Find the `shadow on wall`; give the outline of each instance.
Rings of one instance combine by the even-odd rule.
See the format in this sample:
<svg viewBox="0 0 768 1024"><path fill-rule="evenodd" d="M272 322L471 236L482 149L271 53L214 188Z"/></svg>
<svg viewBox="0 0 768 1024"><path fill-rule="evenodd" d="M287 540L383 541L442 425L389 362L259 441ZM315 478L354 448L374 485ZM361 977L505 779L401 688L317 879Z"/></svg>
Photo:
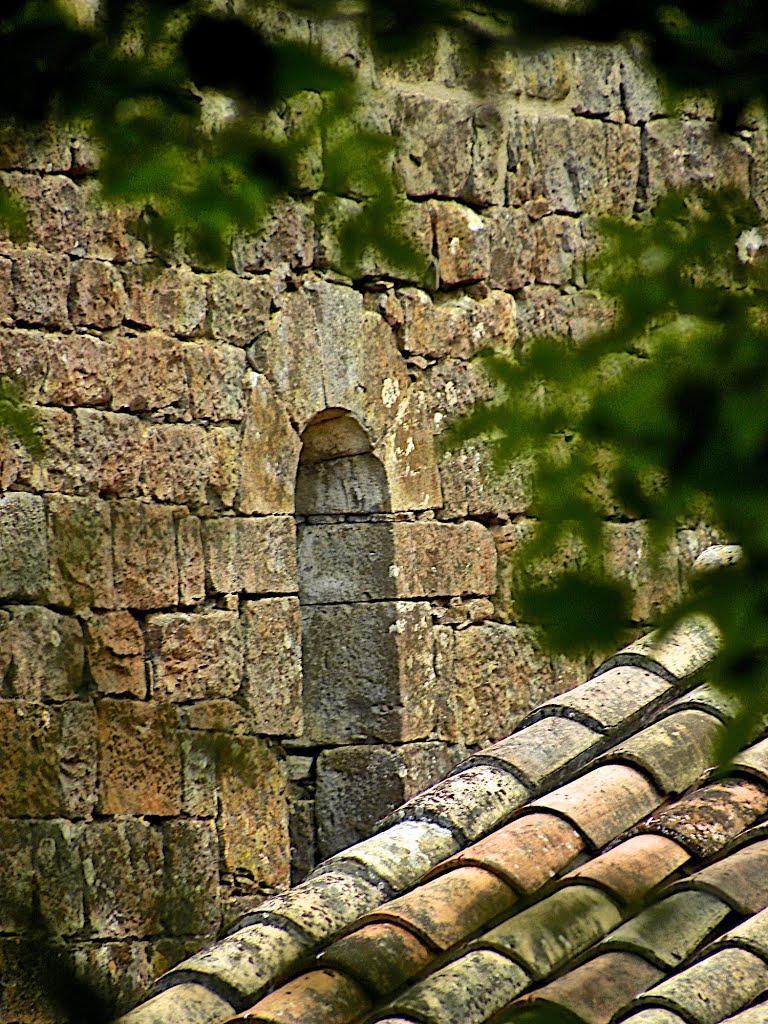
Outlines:
<svg viewBox="0 0 768 1024"><path fill-rule="evenodd" d="M301 743L314 749L373 742L393 743L402 740L402 717L394 552L390 496L384 467L371 451L371 444L363 428L343 409L323 411L305 430L297 479L298 555L305 727ZM323 859L348 843L350 822L325 818L317 823L318 856ZM362 833L388 810L379 799L372 802L370 822L355 822ZM370 780L361 776L359 786L370 785Z"/></svg>

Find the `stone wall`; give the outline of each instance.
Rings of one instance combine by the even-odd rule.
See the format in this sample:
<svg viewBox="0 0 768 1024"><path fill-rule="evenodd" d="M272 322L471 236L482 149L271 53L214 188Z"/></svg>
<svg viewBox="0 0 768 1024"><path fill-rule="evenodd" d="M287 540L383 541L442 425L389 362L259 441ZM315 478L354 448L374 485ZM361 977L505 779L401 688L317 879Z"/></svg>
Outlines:
<svg viewBox="0 0 768 1024"><path fill-rule="evenodd" d="M150 979L201 945L241 912L308 870L314 860L357 838L375 819L449 769L465 750L506 734L532 705L581 679L590 666L549 658L515 613L509 557L531 522L525 464L492 478L481 445L439 456L434 436L487 389L472 358L481 347L522 345L538 331L563 330L577 341L611 314L589 287L583 261L594 245L596 214L640 212L671 184L729 182L752 194L766 214L766 133L758 128L715 142L705 103L691 102L680 116L665 117L657 88L627 52L611 49L560 50L490 62L484 93L473 92L461 47L442 35L418 60L376 63L349 25L318 28L297 20L288 28L357 70L370 91L359 117L400 137L393 165L414 239L431 261L430 281L419 281L371 256L359 280L344 278L328 220L313 216L321 184L316 164L307 160L304 190L280 205L262 238L238 238L226 272L163 263L130 234L125 215L99 202L97 156L85 138L53 133L2 139L3 178L29 204L30 240L0 246L0 373L20 382L37 408L47 449L37 462L12 442L0 441L0 876L0 984L3 1021L59 1020L37 997L39 979L20 939L33 918L55 930L120 1010L137 998ZM643 523L610 521L612 563L638 587L633 618L645 625L678 590L681 572L713 535L695 522L682 527L659 572L649 569ZM331 220L355 208L352 196L332 206Z"/></svg>

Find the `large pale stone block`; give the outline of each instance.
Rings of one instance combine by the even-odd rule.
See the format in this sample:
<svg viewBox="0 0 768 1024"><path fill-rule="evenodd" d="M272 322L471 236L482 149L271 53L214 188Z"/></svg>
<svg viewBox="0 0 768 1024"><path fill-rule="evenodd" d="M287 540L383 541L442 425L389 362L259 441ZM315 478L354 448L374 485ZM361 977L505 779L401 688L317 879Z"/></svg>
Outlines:
<svg viewBox="0 0 768 1024"><path fill-rule="evenodd" d="M488 225L484 219L471 209L458 203L434 201L430 204L434 220L440 282L442 286L472 283L488 277L490 256Z"/></svg>
<svg viewBox="0 0 768 1024"><path fill-rule="evenodd" d="M277 397L266 376L262 374L252 374L249 380L251 385L246 405L239 469L239 482L236 505L238 511L247 515L293 512L295 482L301 442L290 421L285 407Z"/></svg>
<svg viewBox="0 0 768 1024"><path fill-rule="evenodd" d="M377 602L308 606L302 607L302 646L305 720L304 736L308 742L317 744L358 742L365 739L375 739L387 742L420 738L429 735L433 725L436 697L431 644L431 613L427 603Z"/></svg>
<svg viewBox="0 0 768 1024"><path fill-rule="evenodd" d="M236 346L247 347L262 332L269 318L271 302L275 292L275 286L269 277L243 278L229 271L224 271L210 276L208 284L209 332L216 339Z"/></svg>
<svg viewBox="0 0 768 1024"><path fill-rule="evenodd" d="M118 497L137 497L142 467L142 425L138 418L130 415L101 412L89 409L77 409L74 414L77 455L76 469L78 490Z"/></svg>
<svg viewBox="0 0 768 1024"><path fill-rule="evenodd" d="M151 505L143 502L126 500L114 503L112 507L114 552L115 601L118 607L141 609L161 608L175 605L178 600L179 583L174 516L171 509Z"/></svg>
<svg viewBox="0 0 768 1024"><path fill-rule="evenodd" d="M398 290L397 296L402 308L403 320L400 336L403 349L411 354L433 359L449 357L469 359L482 348L491 347L495 349L508 348L517 336L515 298L499 289L491 290L485 298L478 300L466 295L447 295L430 297L427 293L414 288Z"/></svg>
<svg viewBox="0 0 768 1024"><path fill-rule="evenodd" d="M189 390L190 411L193 417L214 421L227 420L239 421L243 417L244 405L244 377L246 368L245 353L232 345L215 345L200 343L188 343L183 348L183 356Z"/></svg>
<svg viewBox="0 0 768 1024"><path fill-rule="evenodd" d="M164 881L161 912L164 930L174 935L215 933L220 924L221 913L219 899L219 848L215 823L208 821L174 820L162 825L164 860Z"/></svg>
<svg viewBox="0 0 768 1024"><path fill-rule="evenodd" d="M113 376L116 370L114 346L106 339L86 334L68 335L65 344L61 338L50 345L48 371L42 388L41 399L49 404L64 406L108 406L112 392Z"/></svg>
<svg viewBox="0 0 768 1024"><path fill-rule="evenodd" d="M458 198L464 191L472 166L472 119L470 110L462 108L455 100L413 95L399 95L397 99L397 108L395 126L401 140L395 162L395 173L399 185L406 194L414 196L438 195Z"/></svg>
<svg viewBox="0 0 768 1024"><path fill-rule="evenodd" d="M748 144L743 140L718 134L714 123L672 119L659 119L646 126L648 178L647 198L650 203L667 191L695 186L736 188L746 195L750 194L750 170L751 160Z"/></svg>
<svg viewBox="0 0 768 1024"><path fill-rule="evenodd" d="M127 298L120 272L112 264L95 260L84 259L73 262L71 270L71 277L68 301L70 319L74 325L101 328L112 328L121 324L127 305Z"/></svg>
<svg viewBox="0 0 768 1024"><path fill-rule="evenodd" d="M516 291L534 281L534 264L536 253L535 233L530 218L523 210L505 209L493 210L489 215L490 279L491 287Z"/></svg>
<svg viewBox="0 0 768 1024"><path fill-rule="evenodd" d="M95 498L72 498L61 495L48 498L48 538L51 566L50 594L52 603L67 607L82 608L88 606L103 608L114 608L115 594L113 583L113 560L110 504Z"/></svg>
<svg viewBox="0 0 768 1024"><path fill-rule="evenodd" d="M390 495L390 507L392 511L433 509L442 506L442 498L439 474L435 454L433 433L429 423L429 404L425 394L412 388L406 395L392 418L389 429L374 450L384 467Z"/></svg>
<svg viewBox="0 0 768 1024"><path fill-rule="evenodd" d="M495 589L496 554L491 533L478 523L447 524L431 521L323 524L300 527L299 534L300 598L306 604L342 601L365 601L392 597L409 598L493 593Z"/></svg>
<svg viewBox="0 0 768 1024"><path fill-rule="evenodd" d="M46 252L42 250L29 250L15 255L12 273L13 292L16 320L22 323L64 328L68 325L67 296L69 288L70 272L69 259L65 256Z"/></svg>
<svg viewBox="0 0 768 1024"><path fill-rule="evenodd" d="M146 641L152 667L152 696L161 701L181 702L206 698L232 696L239 690L242 679L243 664L242 641L237 612L211 610L197 614L171 613L149 616L146 625Z"/></svg>
<svg viewBox="0 0 768 1024"><path fill-rule="evenodd" d="M43 499L34 495L18 492L0 496L0 595L3 599L20 600L41 598L47 590L49 582L49 561L44 506Z"/></svg>
<svg viewBox="0 0 768 1024"><path fill-rule="evenodd" d="M189 337L200 333L204 326L206 311L206 279L186 269L166 268L158 274L150 268L131 271L127 276L129 304L128 315L133 322L183 337Z"/></svg>
<svg viewBox="0 0 768 1024"><path fill-rule="evenodd" d="M313 248L313 225L311 208L287 196L271 205L269 214L257 235L241 235L236 238L233 247L233 254L236 270L249 272L270 270L282 263L286 263L293 268L308 267L312 264Z"/></svg>
<svg viewBox="0 0 768 1024"><path fill-rule="evenodd" d="M136 619L126 610L91 616L86 622L86 647L90 673L99 693L111 695L125 695L145 699L147 687L146 683L144 657L144 639L141 627Z"/></svg>
<svg viewBox="0 0 768 1024"><path fill-rule="evenodd" d="M218 745L217 772L220 804L219 823L224 869L227 873L242 875L263 886L278 887L288 885L290 876L287 789L284 766L268 743L256 738L222 736Z"/></svg>
<svg viewBox="0 0 768 1024"><path fill-rule="evenodd" d="M207 589L212 593L236 593L243 592L254 594L295 593L298 588L296 563L295 524L291 516L267 516L258 518L238 518L230 517L206 521L203 525L203 537L205 552Z"/></svg>
<svg viewBox="0 0 768 1024"><path fill-rule="evenodd" d="M178 734L175 709L167 706L149 705L143 702L105 698L98 704L99 758L99 789L98 808L101 814L126 814L156 816L174 816L181 812L181 772Z"/></svg>
<svg viewBox="0 0 768 1024"><path fill-rule="evenodd" d="M114 344L115 369L111 376L113 409L135 412L167 411L178 412L186 410L189 404L188 385L185 371L184 350L183 344L157 331L142 333L122 330L115 335Z"/></svg>
<svg viewBox="0 0 768 1024"><path fill-rule="evenodd" d="M200 520L194 516L184 516L177 521L177 549L179 573L179 604L184 605L191 605L203 600L205 596L205 569Z"/></svg>
<svg viewBox="0 0 768 1024"><path fill-rule="evenodd" d="M145 494L158 500L198 508L207 503L207 487L211 473L211 462L207 433L202 427L191 424L159 424L149 426L143 431L142 446L143 455L142 488Z"/></svg>
<svg viewBox="0 0 768 1024"><path fill-rule="evenodd" d="M302 696L301 642L298 599L286 597L244 603L241 615L243 636L244 679L241 694L254 720L254 730L260 733L294 736L301 733L303 715Z"/></svg>
<svg viewBox="0 0 768 1024"><path fill-rule="evenodd" d="M52 817L66 812L60 779L60 746L61 734L60 719L47 708L0 699L0 739L4 752L0 762L0 817Z"/></svg>
<svg viewBox="0 0 768 1024"><path fill-rule="evenodd" d="M82 629L78 620L39 606L9 606L10 618L6 621L0 621L0 646L9 657L10 665L4 676L9 695L36 703L44 699L56 701L68 700L77 696L83 684L84 651Z"/></svg>

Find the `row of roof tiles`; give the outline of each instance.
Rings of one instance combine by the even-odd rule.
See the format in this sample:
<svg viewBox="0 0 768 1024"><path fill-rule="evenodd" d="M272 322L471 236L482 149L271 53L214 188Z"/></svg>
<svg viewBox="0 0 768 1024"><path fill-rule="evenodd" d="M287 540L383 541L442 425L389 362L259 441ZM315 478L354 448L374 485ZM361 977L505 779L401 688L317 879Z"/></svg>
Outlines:
<svg viewBox="0 0 768 1024"><path fill-rule="evenodd" d="M756 743L737 757L727 776L713 778L671 803L704 777L723 726L738 710L724 694L698 681L717 652L718 633L706 619L692 618L671 634L642 639L611 658L587 683L540 706L509 738L473 756L445 780L399 808L375 835L326 861L300 886L266 901L221 942L184 962L159 980L150 999L122 1019L123 1024L217 1024L226 1020L282 1024L346 1024L366 1020L400 1024L500 1024L545 1008L591 1024L605 1024L613 1017L654 1024L712 1024L739 1010L768 987L762 936L768 928L760 912L768 903L768 830L756 825L768 812L768 739Z"/></svg>

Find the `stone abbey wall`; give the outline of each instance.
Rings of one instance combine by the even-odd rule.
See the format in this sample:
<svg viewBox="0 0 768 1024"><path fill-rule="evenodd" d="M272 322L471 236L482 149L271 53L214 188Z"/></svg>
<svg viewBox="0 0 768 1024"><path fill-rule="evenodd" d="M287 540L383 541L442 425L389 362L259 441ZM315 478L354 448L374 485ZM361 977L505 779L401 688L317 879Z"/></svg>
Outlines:
<svg viewBox="0 0 768 1024"><path fill-rule="evenodd" d="M55 930L121 1010L135 1000L153 977L199 947L235 917L365 831L379 816L450 769L466 750L505 734L531 705L581 680L590 666L550 659L515 614L508 560L531 520L524 464L490 478L480 445L442 455L435 441L443 426L488 390L472 358L481 347L522 345L540 330L567 331L576 342L611 312L590 289L583 262L594 244L597 214L642 212L666 188L694 181L735 184L768 212L766 132L756 126L722 142L713 137L706 104L692 101L679 116L666 117L655 85L626 51L566 49L493 61L482 94L472 90L461 47L442 35L418 60L376 63L349 25L317 28L299 20L283 26L357 69L370 92L360 118L400 137L393 163L412 237L431 260L431 280L419 281L371 256L359 280L344 278L329 223L313 216L321 189L320 160L306 160L303 191L281 204L263 237L238 239L229 271L164 264L129 233L125 214L100 205L97 156L84 138L57 133L2 138L3 179L29 204L30 239L0 245L0 373L21 383L38 410L47 450L37 462L12 442L0 441L0 851L0 1018L37 1023L58 1018L38 997L38 980L21 938L32 915ZM649 570L642 524L609 517L612 563L638 587L633 616L639 626L678 591L680 574L713 536L704 526L687 523L658 573ZM358 200L351 196L332 207L340 217ZM300 103L284 110L286 125L301 115Z"/></svg>

